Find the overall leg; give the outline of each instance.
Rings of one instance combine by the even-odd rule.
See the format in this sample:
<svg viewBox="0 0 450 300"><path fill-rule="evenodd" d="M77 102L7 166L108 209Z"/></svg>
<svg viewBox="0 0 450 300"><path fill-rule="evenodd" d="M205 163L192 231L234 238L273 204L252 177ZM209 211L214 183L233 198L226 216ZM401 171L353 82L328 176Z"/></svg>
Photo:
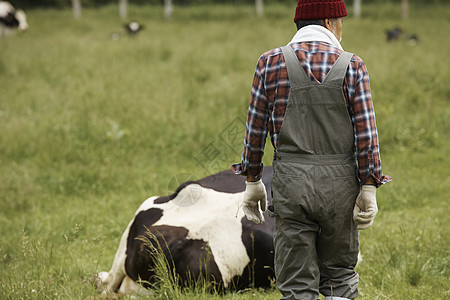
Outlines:
<svg viewBox="0 0 450 300"><path fill-rule="evenodd" d="M282 299L287 300L301 299L308 300L316 300L319 295L319 285L320 277L317 253L316 250L316 243L319 232L319 227L317 223L309 219L309 206L305 203L312 185L300 172L305 169L300 167L296 168L289 164L283 164L281 170L276 168L277 174L272 177L273 204L275 211L274 243L275 249L275 272L277 280L277 285L280 291L283 295ZM280 171L288 172L290 175L280 174Z"/></svg>
<svg viewBox="0 0 450 300"><path fill-rule="evenodd" d="M316 241L318 233L318 226L315 224L308 224L292 219L282 219L276 216L275 221L274 235L275 257L275 270L278 288L283 295L281 299L292 300L296 299L309 300L314 300L318 299L319 293L318 287L320 278L317 254L316 251Z"/></svg>
<svg viewBox="0 0 450 300"><path fill-rule="evenodd" d="M341 297L345 299L355 299L358 295L357 288L359 277L354 268L357 262L359 250L359 233L353 220L352 215L353 208L359 189L359 185L354 177L338 177L333 179L333 193L331 201L334 206L334 211L329 218L321 222L321 232L318 238L317 243L320 272L320 293L327 296Z"/></svg>

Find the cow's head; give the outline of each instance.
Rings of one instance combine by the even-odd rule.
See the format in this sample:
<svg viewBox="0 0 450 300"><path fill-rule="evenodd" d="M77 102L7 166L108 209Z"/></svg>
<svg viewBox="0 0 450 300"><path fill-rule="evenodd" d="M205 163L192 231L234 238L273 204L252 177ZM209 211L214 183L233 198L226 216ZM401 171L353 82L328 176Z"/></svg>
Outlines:
<svg viewBox="0 0 450 300"><path fill-rule="evenodd" d="M15 12L15 16L18 21L18 30L21 31L26 31L28 28L27 18L25 12L22 10L20 9Z"/></svg>

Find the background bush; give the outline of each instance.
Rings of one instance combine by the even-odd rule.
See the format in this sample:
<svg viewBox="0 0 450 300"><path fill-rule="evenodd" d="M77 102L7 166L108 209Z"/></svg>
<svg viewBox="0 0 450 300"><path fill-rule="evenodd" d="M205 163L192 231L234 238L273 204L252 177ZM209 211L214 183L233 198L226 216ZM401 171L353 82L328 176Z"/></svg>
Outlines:
<svg viewBox="0 0 450 300"><path fill-rule="evenodd" d="M47 7L62 8L71 6L71 0L11 0L11 2L17 7L27 8L40 7ZM213 4L217 4L221 5L225 4L238 5L244 5L253 4L255 0L173 0L173 4L182 6L184 5ZM96 7L108 4L113 4L118 2L118 0L82 0L82 5L86 7ZM164 0L129 0L129 4L140 5L162 5ZM447 3L447 0L409 0L409 3L420 5L428 5L442 3ZM362 0L362 5L371 4L384 4L388 3L393 4L397 4L402 0ZM296 0L264 0L264 4L284 4L290 6L295 6L297 2ZM350 7L354 3L350 0L346 0L346 5Z"/></svg>
<svg viewBox="0 0 450 300"><path fill-rule="evenodd" d="M28 13L30 27L28 32L0 40L0 299L85 299L96 294L89 280L96 272L109 270L121 235L140 204L149 196L170 194L185 177L200 178L229 167L239 161L252 79L258 57L265 51L286 44L295 33L292 6L271 4L262 18L256 16L254 6L208 5L175 9L171 21L165 20L162 6L129 6L129 16L143 21L145 29L135 38L125 35L116 4L84 9L82 20L75 20L70 9L33 9ZM450 10L448 5L411 7L409 20L401 20L401 8L398 4L368 4L363 7L364 18L355 19L350 16L344 22L343 47L363 58L369 71L380 140L383 171L395 180L377 191L379 212L372 228L361 233L361 250L363 261L359 267L361 300L394 299L448 299L450 295L450 245L448 204L450 131L450 58L444 50L450 48L450 39L442 37L450 30ZM222 297L206 293L181 295L179 299L274 299L280 296L276 290L259 291L251 289L243 293L230 293ZM403 39L388 43L384 31L400 25L405 32L419 35L419 42L415 44ZM271 146L267 143L264 165L271 165ZM230 125L236 125L236 139L228 139Z"/></svg>

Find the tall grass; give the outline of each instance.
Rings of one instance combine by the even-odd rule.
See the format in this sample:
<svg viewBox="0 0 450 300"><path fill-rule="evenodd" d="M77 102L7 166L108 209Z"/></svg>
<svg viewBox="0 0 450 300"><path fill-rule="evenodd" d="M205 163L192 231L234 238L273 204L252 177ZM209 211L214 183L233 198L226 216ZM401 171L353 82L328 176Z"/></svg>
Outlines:
<svg viewBox="0 0 450 300"><path fill-rule="evenodd" d="M165 300L180 299L185 296L190 296L197 297L201 295L206 297L212 294L217 294L221 293L218 286L214 282L210 281L209 266L211 252L207 248L207 256L199 258L199 275L197 278L192 274L198 270L186 270L186 276L187 280L183 280L177 272L173 258L168 245L163 236L158 233L154 234L148 229L145 235L138 238L151 258L151 263L149 267L152 275L148 281L143 280L139 283L150 288L151 299L161 299Z"/></svg>
<svg viewBox="0 0 450 300"><path fill-rule="evenodd" d="M89 280L95 272L109 270L122 232L140 203L150 195L163 195L173 190L183 178L200 178L222 169L239 160L251 83L257 58L264 51L287 43L294 33L291 6L267 6L265 18L256 18L252 7L211 6L177 7L171 21L164 21L162 8L130 6L130 17L144 22L146 29L134 39L124 35L116 6L85 10L81 21L74 20L69 10L33 10L29 12L30 32L0 41L0 299L80 299L97 295ZM450 47L450 40L444 36L449 30L450 9L448 5L411 7L410 20L400 21L400 5L365 5L362 19L345 19L343 47L365 59L369 71L380 139L384 172L394 177L394 181L378 191L380 213L373 228L360 234L363 263L359 266L361 299L444 299L450 295L449 276L448 192L449 180L449 58L445 51ZM398 25L408 32L418 34L420 41L415 47L405 41L386 43L384 31ZM241 293L227 293L224 299L274 299L280 295L275 290L261 291L252 289ZM205 293L182 293L179 298L215 299L222 296ZM270 145L263 160L267 166L271 164ZM110 39L115 31L122 34L119 40Z"/></svg>

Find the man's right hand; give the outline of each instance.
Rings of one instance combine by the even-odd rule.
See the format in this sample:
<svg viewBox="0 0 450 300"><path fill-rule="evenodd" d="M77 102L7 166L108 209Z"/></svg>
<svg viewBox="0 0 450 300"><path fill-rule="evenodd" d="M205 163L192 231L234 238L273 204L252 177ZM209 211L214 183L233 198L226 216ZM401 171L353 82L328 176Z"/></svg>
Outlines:
<svg viewBox="0 0 450 300"><path fill-rule="evenodd" d="M357 197L353 212L353 218L357 225L358 230L363 230L368 228L372 226L373 222L378 210L376 199L376 187L372 185L362 185L360 192Z"/></svg>
<svg viewBox="0 0 450 300"><path fill-rule="evenodd" d="M261 210L264 212L266 208L267 196L265 187L261 180L253 182L246 181L246 189L244 195L243 207L243 211L245 214L248 220L252 221L257 224L264 222L264 217Z"/></svg>

